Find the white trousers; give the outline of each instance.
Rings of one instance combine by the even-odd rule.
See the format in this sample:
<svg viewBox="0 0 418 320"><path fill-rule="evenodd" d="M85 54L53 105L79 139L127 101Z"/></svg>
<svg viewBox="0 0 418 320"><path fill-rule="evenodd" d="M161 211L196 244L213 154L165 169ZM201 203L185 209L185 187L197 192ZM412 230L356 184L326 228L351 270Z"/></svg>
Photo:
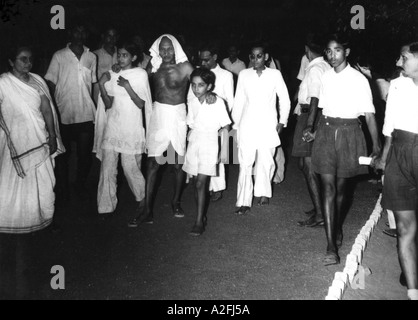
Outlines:
<svg viewBox="0 0 418 320"><path fill-rule="evenodd" d="M103 155L100 173L100 178L98 188L97 200L98 204L98 213L109 213L115 210L118 202L116 194L117 186L117 170L119 155L119 153L112 150L103 150ZM145 180L140 169L142 156L141 154L134 155L121 153L122 167L129 186L135 197L138 202L144 199L145 195Z"/></svg>
<svg viewBox="0 0 418 320"><path fill-rule="evenodd" d="M239 148L238 153L238 157L240 165L240 169L238 181L237 196L237 200L236 207L246 206L251 207L253 196L258 197L265 197L272 198L272 188L271 184L275 169L275 162L274 160L275 148L258 149L246 148ZM254 184L253 181L253 173L254 175Z"/></svg>

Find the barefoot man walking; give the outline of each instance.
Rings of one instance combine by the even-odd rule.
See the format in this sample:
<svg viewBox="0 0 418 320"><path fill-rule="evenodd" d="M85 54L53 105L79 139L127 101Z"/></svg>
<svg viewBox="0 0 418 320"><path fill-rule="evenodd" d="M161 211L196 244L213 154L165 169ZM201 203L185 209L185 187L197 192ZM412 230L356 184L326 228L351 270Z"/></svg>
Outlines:
<svg viewBox="0 0 418 320"><path fill-rule="evenodd" d="M189 83L189 77L193 69L192 65L187 61L187 57L176 38L168 34L164 34L155 41L150 49L151 57L151 71L150 76L154 97L153 109L150 117L149 128L147 128L147 147L148 153L146 186L145 211L143 215L132 220L128 226L135 227L142 221L149 224L153 223L153 207L152 203L155 195L155 187L158 169L163 164L167 162L174 165L175 177L175 187L171 205L174 216L180 218L185 216L180 204L180 199L185 175L181 169L182 165L181 157L185 155L187 129L186 120L186 95ZM167 157L162 156L167 150Z"/></svg>

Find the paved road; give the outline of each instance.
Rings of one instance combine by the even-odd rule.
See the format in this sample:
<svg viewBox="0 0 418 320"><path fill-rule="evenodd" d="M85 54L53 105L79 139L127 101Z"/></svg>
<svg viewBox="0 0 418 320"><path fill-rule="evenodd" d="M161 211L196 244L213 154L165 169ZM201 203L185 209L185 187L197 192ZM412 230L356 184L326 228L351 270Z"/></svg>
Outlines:
<svg viewBox="0 0 418 320"><path fill-rule="evenodd" d="M183 206L187 215L182 219L177 219L172 216L169 205L172 192L173 175L169 167L165 169L156 201L154 225L142 225L134 230L125 226L134 213L135 203L126 182L122 181L119 193L120 203L114 216L103 222L96 213L95 197L98 169L97 162L90 178L91 195L83 195L92 201L81 200L75 193L71 194L71 201L66 207L57 207L56 220L62 230L56 234L48 230L37 235L30 236L33 254L28 269L20 268L18 295L28 298L47 299L114 299L245 300L305 299L321 300L325 297L335 272L343 269L346 255L350 252L356 236L372 211L378 196L378 187L363 180L356 181L351 208L344 227L344 244L340 251L341 265L325 267L321 263L325 249L325 233L323 228L299 228L295 222L306 217L302 212L311 208L302 174L297 168L295 158L288 161L285 181L274 187L274 194L269 207L253 207L250 214L240 217L233 215L235 199L238 165L229 165L229 185L223 199L209 206L207 231L197 238L187 235L193 225L195 208L192 185L186 188L183 197ZM364 264L368 264L368 254L378 255L377 266L371 265L373 273L367 280L365 290L347 290L345 299L389 299L402 298L403 290L395 286L399 272L380 273L382 261L389 262L397 268L394 240L382 235L377 229L366 252ZM54 291L50 287L52 265L62 265L66 271L65 290ZM371 291L374 282L382 283L381 276L385 282L391 282L384 294Z"/></svg>

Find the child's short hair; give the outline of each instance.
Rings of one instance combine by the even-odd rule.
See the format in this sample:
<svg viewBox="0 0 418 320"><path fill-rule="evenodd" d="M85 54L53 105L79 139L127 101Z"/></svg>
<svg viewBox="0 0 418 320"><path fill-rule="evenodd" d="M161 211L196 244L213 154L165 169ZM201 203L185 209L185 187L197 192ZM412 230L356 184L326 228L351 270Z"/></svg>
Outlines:
<svg viewBox="0 0 418 320"><path fill-rule="evenodd" d="M132 56L137 56L137 59L134 61L132 63L133 66L137 66L143 59L143 54L141 49L138 45L131 41L126 41L128 42L124 42L119 48L120 49L124 49L129 52Z"/></svg>
<svg viewBox="0 0 418 320"><path fill-rule="evenodd" d="M345 49L347 49L351 47L351 45L348 38L345 34L339 33L333 33L335 34L331 34L328 38L327 43L328 44L333 41L341 45Z"/></svg>
<svg viewBox="0 0 418 320"><path fill-rule="evenodd" d="M190 79L192 79L195 77L199 77L208 85L212 85L210 90L208 91L213 91L213 90L215 86L215 82L216 78L215 74L211 71L205 68L196 68L191 74Z"/></svg>

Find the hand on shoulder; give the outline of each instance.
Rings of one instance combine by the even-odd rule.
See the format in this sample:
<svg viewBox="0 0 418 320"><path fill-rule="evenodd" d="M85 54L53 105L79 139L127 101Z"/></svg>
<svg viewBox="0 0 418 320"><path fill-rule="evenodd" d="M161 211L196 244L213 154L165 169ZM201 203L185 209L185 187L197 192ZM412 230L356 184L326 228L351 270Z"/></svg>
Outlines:
<svg viewBox="0 0 418 320"><path fill-rule="evenodd" d="M215 93L211 92L207 92L206 97L206 103L210 104L209 105L213 104L217 102L217 95Z"/></svg>

